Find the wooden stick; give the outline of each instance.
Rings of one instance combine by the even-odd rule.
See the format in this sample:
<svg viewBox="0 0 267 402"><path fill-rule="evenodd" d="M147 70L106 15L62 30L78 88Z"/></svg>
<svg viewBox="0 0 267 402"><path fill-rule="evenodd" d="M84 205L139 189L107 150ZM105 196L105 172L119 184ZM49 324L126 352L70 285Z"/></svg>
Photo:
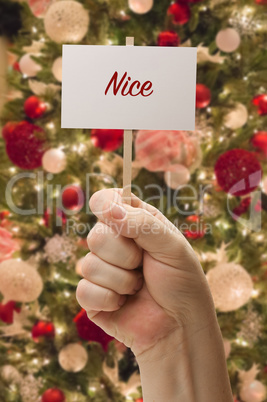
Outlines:
<svg viewBox="0 0 267 402"><path fill-rule="evenodd" d="M123 156L123 192L122 196L123 200L124 203L131 204L131 181L132 159L132 130L124 130ZM126 46L133 46L134 44L134 37L126 37Z"/></svg>

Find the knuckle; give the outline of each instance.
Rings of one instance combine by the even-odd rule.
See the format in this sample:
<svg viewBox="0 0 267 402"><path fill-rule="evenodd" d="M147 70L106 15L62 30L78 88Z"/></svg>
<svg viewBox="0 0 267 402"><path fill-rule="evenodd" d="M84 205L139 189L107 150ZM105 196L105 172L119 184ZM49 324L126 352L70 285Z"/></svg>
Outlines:
<svg viewBox="0 0 267 402"><path fill-rule="evenodd" d="M85 303L84 302L86 294L86 281L85 279L81 279L78 284L76 290L76 298L78 302L81 306Z"/></svg>

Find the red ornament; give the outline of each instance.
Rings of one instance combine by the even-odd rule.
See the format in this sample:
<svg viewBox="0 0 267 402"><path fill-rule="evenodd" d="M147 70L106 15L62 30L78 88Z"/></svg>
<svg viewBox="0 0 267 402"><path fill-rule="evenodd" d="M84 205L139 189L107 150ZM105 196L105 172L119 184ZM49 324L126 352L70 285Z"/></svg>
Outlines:
<svg viewBox="0 0 267 402"><path fill-rule="evenodd" d="M161 32L158 36L158 40L157 42L158 46L172 46L174 47L179 46L180 42L180 38L176 32L168 31L163 31L165 32Z"/></svg>
<svg viewBox="0 0 267 402"><path fill-rule="evenodd" d="M2 136L5 141L7 141L9 137L10 134L12 134L15 128L19 123L17 122L7 122L2 129Z"/></svg>
<svg viewBox="0 0 267 402"><path fill-rule="evenodd" d="M25 113L28 117L32 119L36 119L40 117L45 113L46 109L46 104L42 101L36 96L30 96L32 97L27 98L25 102L24 103L24 109Z"/></svg>
<svg viewBox="0 0 267 402"><path fill-rule="evenodd" d="M56 388L49 388L51 389L47 389L42 396L41 402L64 402L65 400L65 396L63 392L60 389Z"/></svg>
<svg viewBox="0 0 267 402"><path fill-rule="evenodd" d="M260 94L262 95L257 95L253 98L252 102L256 107L257 105L258 110L258 114L261 115L266 115L267 113L267 94Z"/></svg>
<svg viewBox="0 0 267 402"><path fill-rule="evenodd" d="M173 24L182 25L183 25L189 21L191 14L191 12L189 6L184 2L180 1L170 5L167 11L167 15L168 15L172 16L172 20Z"/></svg>
<svg viewBox="0 0 267 402"><path fill-rule="evenodd" d="M94 145L95 146L100 148L105 151L113 151L117 149L122 145L123 141L123 135L124 131L122 130L106 129L94 129L92 130L91 131L91 139Z"/></svg>
<svg viewBox="0 0 267 402"><path fill-rule="evenodd" d="M139 398L134 401L136 402L143 402L143 398Z"/></svg>
<svg viewBox="0 0 267 402"><path fill-rule="evenodd" d="M17 61L15 62L14 63L12 67L14 68L12 69L21 73L20 67L18 62Z"/></svg>
<svg viewBox="0 0 267 402"><path fill-rule="evenodd" d="M105 351L107 351L109 342L113 340L114 338L105 333L105 332L88 318L86 311L83 308L75 317L73 320L76 324L77 331L80 337L85 340L90 341L96 342L100 343Z"/></svg>
<svg viewBox="0 0 267 402"><path fill-rule="evenodd" d="M251 140L251 142L254 147L259 149L263 152L266 157L267 155L267 131L259 131L255 133Z"/></svg>
<svg viewBox="0 0 267 402"><path fill-rule="evenodd" d="M242 199L239 205L233 209L233 213L238 216L240 216L248 211L249 208L251 203L251 197L247 197L243 199Z"/></svg>
<svg viewBox="0 0 267 402"><path fill-rule="evenodd" d="M33 340L34 339L41 337L48 337L53 338L55 335L55 330L54 326L52 322L38 321L32 328L31 332Z"/></svg>
<svg viewBox="0 0 267 402"><path fill-rule="evenodd" d="M19 312L20 312L21 308L18 307L15 301L10 301L5 304L1 304L0 302L0 320L8 324L12 324L13 322L13 317L14 311Z"/></svg>
<svg viewBox="0 0 267 402"><path fill-rule="evenodd" d="M267 5L267 0L255 0L255 4L256 3L260 5Z"/></svg>
<svg viewBox="0 0 267 402"><path fill-rule="evenodd" d="M186 238L195 240L196 239L203 238L205 235L205 226L201 220L200 220L199 216L195 215L191 215L186 218L186 222L188 223L188 229L184 230L183 233L184 234Z"/></svg>
<svg viewBox="0 0 267 402"><path fill-rule="evenodd" d="M41 127L32 124L26 121L21 121L23 122L18 123L12 132L9 132L6 142L6 151L9 158L15 165L23 169L34 169L40 167L42 164L42 157L46 149L45 133Z"/></svg>
<svg viewBox="0 0 267 402"><path fill-rule="evenodd" d="M203 84L197 84L196 87L196 108L203 108L209 105L209 104L211 100L211 93L210 89Z"/></svg>
<svg viewBox="0 0 267 402"><path fill-rule="evenodd" d="M218 184L224 191L233 195L239 196L251 193L252 191L256 189L260 182L262 174L261 166L254 154L248 151L241 149L232 149L222 154L218 159L215 165L215 172Z"/></svg>
<svg viewBox="0 0 267 402"><path fill-rule="evenodd" d="M84 203L84 194L82 188L77 185L70 185L65 188L62 193L62 204L66 209L75 210L79 210L83 207Z"/></svg>

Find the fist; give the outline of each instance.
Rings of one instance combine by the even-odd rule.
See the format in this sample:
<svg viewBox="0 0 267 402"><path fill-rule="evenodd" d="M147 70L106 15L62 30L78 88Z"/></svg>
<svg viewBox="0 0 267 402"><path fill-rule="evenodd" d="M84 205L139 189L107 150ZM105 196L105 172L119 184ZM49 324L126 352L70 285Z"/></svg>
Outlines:
<svg viewBox="0 0 267 402"><path fill-rule="evenodd" d="M180 231L155 208L132 195L131 205L124 204L121 197L122 191L118 189L110 189L97 192L90 198L90 209L100 219L88 235L88 245L90 252L85 258L82 268L83 278L78 285L76 295L78 302L87 312L89 318L106 332L132 349L136 357L151 349L159 342L186 327L191 333L195 333L216 316L214 306L205 275L193 250Z"/></svg>

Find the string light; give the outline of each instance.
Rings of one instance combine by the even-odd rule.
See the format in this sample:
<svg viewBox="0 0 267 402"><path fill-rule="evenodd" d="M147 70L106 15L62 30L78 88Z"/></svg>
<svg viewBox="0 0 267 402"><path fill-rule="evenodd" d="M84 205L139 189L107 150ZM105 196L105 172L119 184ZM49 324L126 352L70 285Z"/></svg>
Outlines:
<svg viewBox="0 0 267 402"><path fill-rule="evenodd" d="M257 298L258 297L260 292L259 291L258 289L253 289L251 293L251 297L253 298Z"/></svg>
<svg viewBox="0 0 267 402"><path fill-rule="evenodd" d="M206 174L203 170L201 173L200 171L199 178L201 180L202 180L206 178Z"/></svg>
<svg viewBox="0 0 267 402"><path fill-rule="evenodd" d="M15 173L16 172L16 168L14 167L10 167L9 170L10 173Z"/></svg>
<svg viewBox="0 0 267 402"><path fill-rule="evenodd" d="M36 27L34 25L32 28L32 32L35 33L39 32L38 31Z"/></svg>

